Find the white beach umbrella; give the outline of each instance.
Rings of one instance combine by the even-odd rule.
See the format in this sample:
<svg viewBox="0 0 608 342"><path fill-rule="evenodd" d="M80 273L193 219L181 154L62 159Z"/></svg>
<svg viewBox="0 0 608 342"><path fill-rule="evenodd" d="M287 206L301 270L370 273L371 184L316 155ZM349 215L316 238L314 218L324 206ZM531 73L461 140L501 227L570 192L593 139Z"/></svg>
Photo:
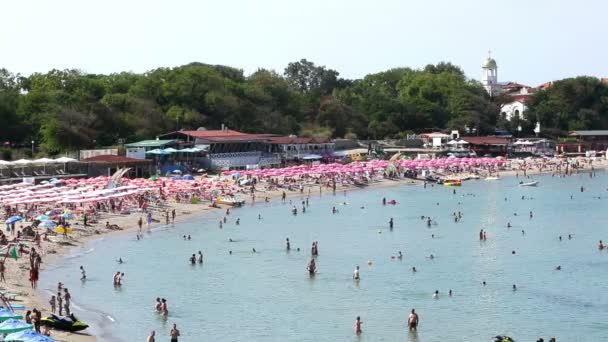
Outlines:
<svg viewBox="0 0 608 342"><path fill-rule="evenodd" d="M57 162L53 159L45 158L41 158L33 161L34 164L44 164L55 163Z"/></svg>
<svg viewBox="0 0 608 342"><path fill-rule="evenodd" d="M18 165L23 166L31 164L32 162L31 160L21 159L13 162L14 165Z"/></svg>
<svg viewBox="0 0 608 342"><path fill-rule="evenodd" d="M61 157L56 159L55 158L55 162L60 163L64 163L77 162L77 160L72 158L66 157Z"/></svg>

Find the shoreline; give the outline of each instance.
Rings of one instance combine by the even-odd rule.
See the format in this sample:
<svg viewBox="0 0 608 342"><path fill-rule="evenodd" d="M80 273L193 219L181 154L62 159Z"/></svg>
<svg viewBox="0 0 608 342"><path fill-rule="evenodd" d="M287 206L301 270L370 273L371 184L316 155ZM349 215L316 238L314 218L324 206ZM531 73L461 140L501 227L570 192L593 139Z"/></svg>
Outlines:
<svg viewBox="0 0 608 342"><path fill-rule="evenodd" d="M81 248L106 237L119 236L137 231L137 219L142 213L132 213L128 215L116 215L106 213L101 221L83 231L79 223L75 228L79 233L75 239L71 239L70 245L65 245L60 242L49 246L49 242L44 241L42 245L42 253L44 260L41 272L46 278L51 275L50 271L60 264L59 258L69 255L77 248ZM11 292L16 293L20 292L21 299L17 303L24 304L28 308L39 308L45 316L49 314L47 292L42 289L31 289L26 285L14 283L7 288ZM219 209L208 206L207 203L192 204L178 203L170 203L165 209L175 208L177 214L174 224L199 216L206 215ZM364 187L338 185L335 193L339 192L406 185L422 185L422 181L404 178L398 179L384 179L370 184ZM84 342L97 341L97 337L86 333L71 333L52 330L52 337L62 341ZM20 267L22 263L7 262L8 280L24 279L29 277L27 267ZM249 198L247 207L254 206L258 203L264 203L263 197L268 197L272 200L278 200L281 196L283 189L256 193L258 200L252 203ZM301 198L309 195L306 187L304 192L285 190L288 198ZM504 170L500 172L500 178L507 178L515 176L522 171L510 170ZM119 225L122 230L109 230L103 227L106 221ZM323 193L332 193L332 189L319 185L307 187L311 190L310 195L316 193L311 189L324 188ZM594 163L595 170L608 169L608 163L603 161ZM528 170L527 176L532 176L553 172L549 171ZM166 226L161 222L151 224L150 229ZM573 173L588 172L591 168L582 168ZM154 208L155 218L162 212ZM219 210L225 210L229 206L220 206ZM101 314L93 309L84 310ZM94 326L100 330L104 330L103 326ZM11 268L17 269L11 274ZM477 180L483 181L484 177Z"/></svg>

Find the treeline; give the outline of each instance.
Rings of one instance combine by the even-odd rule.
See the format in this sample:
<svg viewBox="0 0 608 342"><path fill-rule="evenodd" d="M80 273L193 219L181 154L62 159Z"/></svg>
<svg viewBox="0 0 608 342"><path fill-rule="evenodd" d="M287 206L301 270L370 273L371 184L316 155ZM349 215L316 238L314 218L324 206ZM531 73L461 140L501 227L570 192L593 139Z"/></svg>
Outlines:
<svg viewBox="0 0 608 342"><path fill-rule="evenodd" d="M218 128L223 124L233 129L249 132L261 132L309 136L370 138L401 137L408 133L431 129L473 129L480 134L493 133L497 126L508 126L500 120L499 99L491 99L478 82L467 79L461 69L449 63L427 66L423 69L398 68L352 80L340 78L338 72L305 60L288 64L283 73L261 69L246 77L242 70L229 67L194 63L174 68L160 68L141 74L123 72L109 75L86 74L76 70L54 70L44 74L38 73L23 77L0 68L0 139L15 145L29 145L32 140L50 155L67 150L116 145L120 140L128 142L153 138L159 134L179 129ZM536 96L527 115L540 116L541 124L559 129L582 128L606 124L606 87L590 79L584 79L588 86L580 86L580 79L562 81L572 85L562 87L558 81L553 88ZM556 120L552 116L557 97L570 105L561 109L565 118ZM588 97L584 100L567 95L571 89Z"/></svg>

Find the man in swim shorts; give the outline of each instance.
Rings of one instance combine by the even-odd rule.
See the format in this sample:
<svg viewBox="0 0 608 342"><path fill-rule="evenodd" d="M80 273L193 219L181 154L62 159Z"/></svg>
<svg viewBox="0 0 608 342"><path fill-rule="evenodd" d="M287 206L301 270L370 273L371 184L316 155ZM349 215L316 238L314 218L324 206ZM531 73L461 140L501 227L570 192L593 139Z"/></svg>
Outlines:
<svg viewBox="0 0 608 342"><path fill-rule="evenodd" d="M415 309L412 309L410 314L409 314L407 323L410 331L416 330L417 332L417 327L419 320L419 318L416 312L415 313Z"/></svg>

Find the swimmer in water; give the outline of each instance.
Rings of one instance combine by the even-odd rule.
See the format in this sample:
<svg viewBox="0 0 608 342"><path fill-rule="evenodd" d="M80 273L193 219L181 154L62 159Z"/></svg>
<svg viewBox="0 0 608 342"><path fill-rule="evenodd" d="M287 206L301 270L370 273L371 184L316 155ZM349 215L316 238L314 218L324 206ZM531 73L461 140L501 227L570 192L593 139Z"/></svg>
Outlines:
<svg viewBox="0 0 608 342"><path fill-rule="evenodd" d="M120 264L124 263L123 262L122 258L120 258L116 261Z"/></svg>
<svg viewBox="0 0 608 342"><path fill-rule="evenodd" d="M356 318L355 327L355 331L356 335L360 335L362 332L362 327L361 329L362 321L360 320L360 316L357 316Z"/></svg>
<svg viewBox="0 0 608 342"><path fill-rule="evenodd" d="M417 271L415 267L412 267L412 272L416 273Z"/></svg>
<svg viewBox="0 0 608 342"><path fill-rule="evenodd" d="M360 280L360 269L358 265L357 265L354 271L353 272L353 280L357 281Z"/></svg>
<svg viewBox="0 0 608 342"><path fill-rule="evenodd" d="M203 255L201 251L199 249L198 253L199 257L198 255L198 262L199 264L203 264Z"/></svg>
<svg viewBox="0 0 608 342"><path fill-rule="evenodd" d="M252 253L257 253L257 252L255 248L252 248Z"/></svg>
<svg viewBox="0 0 608 342"><path fill-rule="evenodd" d="M439 292L437 289L433 294L433 299L438 299L439 293Z"/></svg>
<svg viewBox="0 0 608 342"><path fill-rule="evenodd" d="M237 224L235 225L240 225L240 218L237 218L235 223Z"/></svg>
<svg viewBox="0 0 608 342"><path fill-rule="evenodd" d="M307 268L308 271L311 276L315 274L316 272L316 264L314 259L311 259L311 260L308 265Z"/></svg>
<svg viewBox="0 0 608 342"><path fill-rule="evenodd" d="M290 249L290 242L289 238L286 238L286 250L289 251Z"/></svg>
<svg viewBox="0 0 608 342"><path fill-rule="evenodd" d="M197 264L196 263L196 258L195 254L191 254L193 255L190 258L191 265Z"/></svg>
<svg viewBox="0 0 608 342"><path fill-rule="evenodd" d="M512 286L513 291L516 291L517 289L516 285L514 283Z"/></svg>
<svg viewBox="0 0 608 342"><path fill-rule="evenodd" d="M403 252L399 251L397 257L397 258L402 259L403 257L402 253Z"/></svg>
<svg viewBox="0 0 608 342"><path fill-rule="evenodd" d="M394 225L394 221L392 217L391 217L389 221L389 227L392 231Z"/></svg>
<svg viewBox="0 0 608 342"><path fill-rule="evenodd" d="M430 260L434 259L434 255L432 254L430 254L429 259L432 259Z"/></svg>
<svg viewBox="0 0 608 342"><path fill-rule="evenodd" d="M561 265L558 265L555 269L556 271L560 271L561 269Z"/></svg>
<svg viewBox="0 0 608 342"><path fill-rule="evenodd" d="M602 240L599 240L598 249L602 250L605 247Z"/></svg>
<svg viewBox="0 0 608 342"><path fill-rule="evenodd" d="M453 292L452 292L451 288L448 293L449 297L452 297Z"/></svg>

